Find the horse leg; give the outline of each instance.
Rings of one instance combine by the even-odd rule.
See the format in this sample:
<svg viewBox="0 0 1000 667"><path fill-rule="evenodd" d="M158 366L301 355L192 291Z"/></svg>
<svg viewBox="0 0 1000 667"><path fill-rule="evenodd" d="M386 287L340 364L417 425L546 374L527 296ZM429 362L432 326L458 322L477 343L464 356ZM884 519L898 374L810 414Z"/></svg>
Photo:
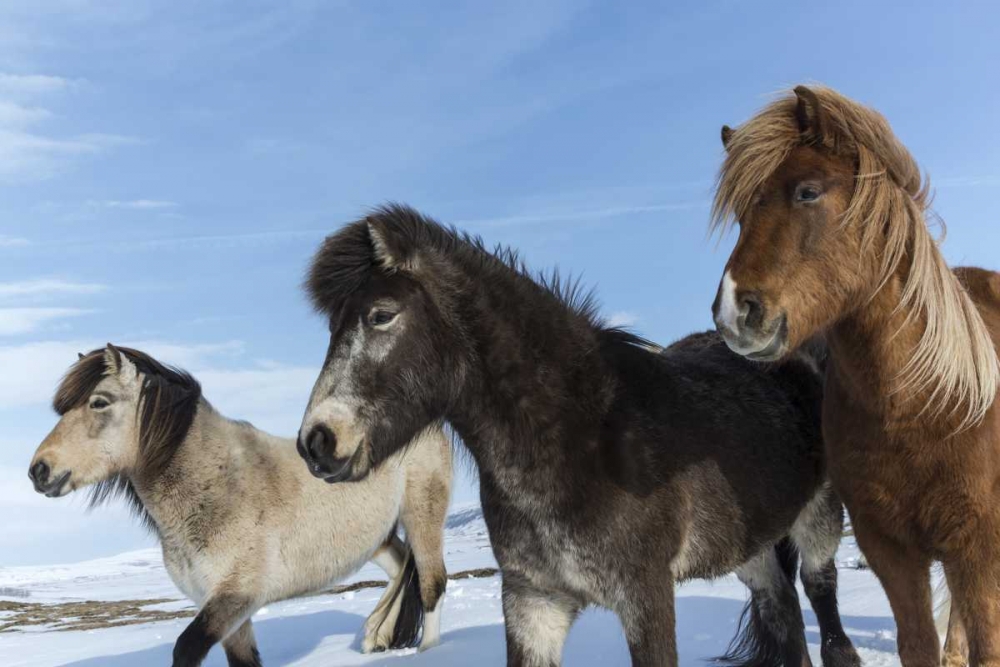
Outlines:
<svg viewBox="0 0 1000 667"><path fill-rule="evenodd" d="M942 667L966 667L968 663L969 649L967 636L964 625L962 622L960 613L954 600L949 600L950 607L947 632L943 653Z"/></svg>
<svg viewBox="0 0 1000 667"><path fill-rule="evenodd" d="M945 570L952 596L952 612L959 611L959 624L964 627L968 642L969 664L973 667L1000 667L1000 573L991 551L981 551L973 558L967 558L959 562L945 563Z"/></svg>
<svg viewBox="0 0 1000 667"><path fill-rule="evenodd" d="M558 667L561 663L562 650L568 631L583 605L569 596L558 593L540 590L531 585L526 579L514 573L503 574L502 599L505 622L508 667Z"/></svg>
<svg viewBox="0 0 1000 667"><path fill-rule="evenodd" d="M235 631L223 640L223 646L226 654L229 667L262 667L261 657L258 651L252 627L251 621L248 619Z"/></svg>
<svg viewBox="0 0 1000 667"><path fill-rule="evenodd" d="M678 663L676 643L676 634L673 577L666 573L658 574L657 580L635 583L638 596L624 602L616 611L621 620L630 652L633 667L676 667Z"/></svg>
<svg viewBox="0 0 1000 667"><path fill-rule="evenodd" d="M807 596L816 615L820 630L822 659L824 667L860 667L861 661L853 644L844 630L839 612L837 592L838 576L835 560L835 555L843 534L844 514L843 506L839 498L828 485L824 485L798 518L791 530L791 538L802 557L800 576Z"/></svg>
<svg viewBox="0 0 1000 667"><path fill-rule="evenodd" d="M855 519L854 526L856 539L872 570L880 581L890 603L897 626L897 645L901 663L905 667L938 667L940 658L939 637L934 623L930 571L931 562L926 556L915 549L904 547L868 528L867 524Z"/></svg>
<svg viewBox="0 0 1000 667"><path fill-rule="evenodd" d="M227 636L233 629L248 619L255 609L256 605L252 598L246 595L226 592L212 595L204 605L194 619L181 634L175 645L173 653L173 667L196 667L202 663L212 646Z"/></svg>
<svg viewBox="0 0 1000 667"><path fill-rule="evenodd" d="M393 532L375 553L371 560L388 574L389 581L378 603L365 622L362 649L363 653L381 652L391 648L396 625L402 606L403 597L400 593L406 555L406 550L401 540Z"/></svg>
<svg viewBox="0 0 1000 667"><path fill-rule="evenodd" d="M751 590L751 596L740 622L741 630L732 642L726 655L716 661L730 665L783 665L787 667L810 667L811 663L806 644L804 624L794 584L794 567L785 568L779 556L779 546L767 549L737 569L737 577ZM796 558L794 550L789 548L783 554L786 558Z"/></svg>
<svg viewBox="0 0 1000 667"><path fill-rule="evenodd" d="M419 581L420 596L423 607L423 635L420 647L421 652L437 645L440 640L440 618L447 581L447 574L443 553L444 528L450 496L450 482L451 470L449 465L446 471L438 469L428 470L416 467L408 475L406 492L400 516L415 563ZM445 454L450 462L450 444L443 442ZM432 438L431 447L443 446ZM438 433L433 437L443 439L443 435Z"/></svg>

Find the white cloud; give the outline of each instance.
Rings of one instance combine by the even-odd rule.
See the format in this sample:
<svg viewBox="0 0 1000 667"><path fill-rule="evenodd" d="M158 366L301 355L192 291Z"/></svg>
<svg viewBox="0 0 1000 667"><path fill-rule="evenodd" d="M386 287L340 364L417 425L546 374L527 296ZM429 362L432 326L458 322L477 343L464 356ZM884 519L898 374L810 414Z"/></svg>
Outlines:
<svg viewBox="0 0 1000 667"><path fill-rule="evenodd" d="M43 95L66 91L79 87L81 82L52 75L0 73L0 182L15 183L51 177L80 157L98 155L118 147L136 143L136 138L104 133L89 133L66 137L61 137L32 129L56 117L49 109L25 104L24 100L33 99Z"/></svg>
<svg viewBox="0 0 1000 667"><path fill-rule="evenodd" d="M639 321L639 316L634 313L626 311L619 311L611 314L606 320L607 326L614 327L631 327L636 325Z"/></svg>
<svg viewBox="0 0 1000 667"><path fill-rule="evenodd" d="M124 209L147 210L173 208L179 205L175 202L163 200L139 199L121 201L123 200L88 201L87 204L91 206L115 209Z"/></svg>
<svg viewBox="0 0 1000 667"><path fill-rule="evenodd" d="M43 108L26 106L4 100L0 100L0 127L9 128L25 128L39 123L52 117L53 113Z"/></svg>
<svg viewBox="0 0 1000 667"><path fill-rule="evenodd" d="M708 207L708 201L691 201L689 202L653 204L647 205L631 205L599 207L559 210L535 213L529 213L493 218L459 221L455 224L473 226L479 225L488 226L498 226L565 221L574 222L582 220L593 220L613 218L660 212L692 210Z"/></svg>
<svg viewBox="0 0 1000 667"><path fill-rule="evenodd" d="M20 335L35 331L51 321L88 314L94 311L78 308L0 308L0 336Z"/></svg>
<svg viewBox="0 0 1000 667"><path fill-rule="evenodd" d="M78 86L82 82L57 76L35 74L20 74L0 73L0 95L25 97L64 91Z"/></svg>
<svg viewBox="0 0 1000 667"><path fill-rule="evenodd" d="M53 177L73 161L82 157L102 154L114 148L137 143L138 139L120 135L91 133L68 138L57 138L15 129L0 129L0 182L16 183Z"/></svg>
<svg viewBox="0 0 1000 667"><path fill-rule="evenodd" d="M107 286L95 283L80 283L57 279L37 279L24 281L6 282L0 282L0 299L23 298L30 298L35 299L58 295L87 295L99 293L106 291ZM26 241L22 239L12 239L14 245L19 245L18 241ZM0 245L3 245L2 240L7 237L0 237Z"/></svg>
<svg viewBox="0 0 1000 667"><path fill-rule="evenodd" d="M21 247L30 245L30 241L27 239L19 237L13 237L4 235L0 235L0 248L11 247Z"/></svg>

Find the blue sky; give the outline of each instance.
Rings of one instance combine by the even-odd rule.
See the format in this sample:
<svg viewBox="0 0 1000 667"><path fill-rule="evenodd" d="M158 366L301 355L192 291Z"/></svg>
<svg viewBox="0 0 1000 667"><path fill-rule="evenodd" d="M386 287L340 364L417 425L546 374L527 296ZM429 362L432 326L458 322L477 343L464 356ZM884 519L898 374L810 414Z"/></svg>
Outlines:
<svg viewBox="0 0 1000 667"><path fill-rule="evenodd" d="M1000 9L995 3L549 2L459 3L203 0L6 0L0 7L0 517L0 565L57 562L106 555L152 542L121 510L105 508L87 515L80 496L53 501L34 495L25 473L32 451L56 421L47 404L59 378L78 352L108 342L139 345L198 374L208 398L224 411L277 433L293 435L324 352L327 332L298 289L309 257L322 236L386 199L407 202L444 221L521 249L534 267L572 271L597 290L608 316L662 342L710 326L710 305L732 238L711 242L705 232L713 177L721 156L719 125L743 121L774 92L801 82L822 81L881 109L933 178L938 212L950 223L945 251L951 261L1000 268L1000 88ZM463 472L457 485L457 501L475 498L474 483Z"/></svg>

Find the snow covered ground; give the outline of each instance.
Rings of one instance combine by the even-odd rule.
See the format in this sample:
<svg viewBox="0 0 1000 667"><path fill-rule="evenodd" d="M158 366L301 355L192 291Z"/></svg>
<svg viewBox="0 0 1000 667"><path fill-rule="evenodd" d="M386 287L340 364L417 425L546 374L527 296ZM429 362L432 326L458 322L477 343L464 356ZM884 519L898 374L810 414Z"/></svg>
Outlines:
<svg viewBox="0 0 1000 667"><path fill-rule="evenodd" d="M367 656L359 653L357 634L381 591L372 589L292 600L268 606L253 617L256 634L265 665L312 666L371 665L406 667L491 667L505 664L499 576L449 582L444 613L442 645L428 652L403 651ZM169 580L156 549L62 566L0 568L0 594L0 601L54 604L90 600L100 601L170 599L154 608L172 612L190 607ZM77 631L54 631L41 625L0 633L0 663L5 667L126 667L170 664L173 643L190 619L181 618L112 628ZM747 593L734 576L711 582L691 582L680 587L677 596L678 638L682 665L704 665L704 659L721 654L731 639ZM868 666L899 665L895 652L895 627L886 599L872 573L851 568L859 555L852 540L846 539L840 551L840 599L844 623ZM565 665L629 665L627 650L617 618L606 611L590 610L574 625L564 653ZM477 507L457 510L449 519L446 542L449 572L495 566L484 524ZM808 638L815 665L819 665L818 627L803 595ZM385 579L382 572L370 564L349 581ZM226 666L221 648L214 648L205 664L212 667ZM0 624L13 613L0 610Z"/></svg>

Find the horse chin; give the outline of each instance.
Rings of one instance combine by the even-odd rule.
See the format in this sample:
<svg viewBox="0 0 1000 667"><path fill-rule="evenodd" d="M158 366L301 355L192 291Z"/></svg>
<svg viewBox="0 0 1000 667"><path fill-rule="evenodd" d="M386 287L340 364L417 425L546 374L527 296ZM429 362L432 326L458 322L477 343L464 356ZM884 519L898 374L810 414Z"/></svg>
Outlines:
<svg viewBox="0 0 1000 667"><path fill-rule="evenodd" d="M71 471L67 471L54 479L50 484L43 486L35 483L35 490L49 498L58 498L69 494L75 487L70 483Z"/></svg>
<svg viewBox="0 0 1000 667"><path fill-rule="evenodd" d="M787 319L783 314L772 326L768 327L770 334L765 333L759 336L754 335L752 340L747 341L743 335L734 340L727 331L723 331L723 338L727 345L732 351L753 361L768 362L778 361L789 352Z"/></svg>
<svg viewBox="0 0 1000 667"><path fill-rule="evenodd" d="M334 460L333 471L322 475L322 480L330 484L359 481L367 476L371 469L368 440L363 440L349 458Z"/></svg>

